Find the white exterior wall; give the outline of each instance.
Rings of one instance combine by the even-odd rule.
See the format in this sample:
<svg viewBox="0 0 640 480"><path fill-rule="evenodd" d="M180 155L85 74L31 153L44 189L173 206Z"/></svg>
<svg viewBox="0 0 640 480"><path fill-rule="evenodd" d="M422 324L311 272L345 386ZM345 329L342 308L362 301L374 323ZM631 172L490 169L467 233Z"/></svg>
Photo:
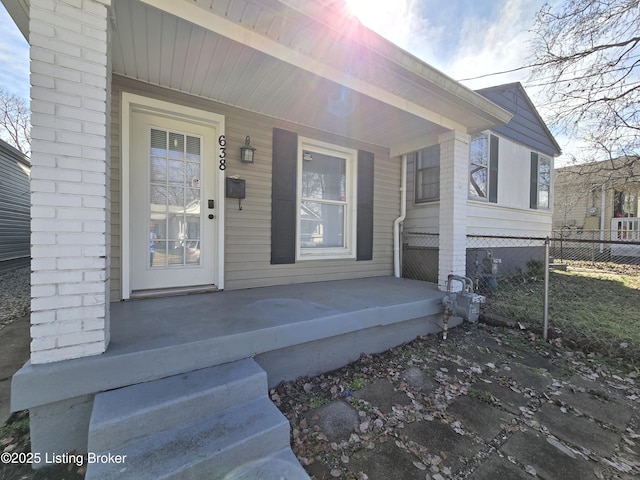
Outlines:
<svg viewBox="0 0 640 480"><path fill-rule="evenodd" d="M449 274L460 275L464 276L466 271L466 255L467 215L469 139L469 135L456 131L451 131L439 136L440 150L440 196L438 285L441 290L446 290L446 282Z"/></svg>
<svg viewBox="0 0 640 480"><path fill-rule="evenodd" d="M107 257L109 232L109 113L110 68L108 48L110 0L31 0L30 9L32 144L31 199L32 235L31 363L40 364L104 353L109 341L108 292L109 288L109 270Z"/></svg>
<svg viewBox="0 0 640 480"><path fill-rule="evenodd" d="M532 149L499 135L499 154L498 194L497 203L493 203L470 199L468 211L468 235L524 236L543 237L550 235L552 227L552 209L530 209L530 170ZM553 176L551 179L550 205L553 205ZM553 162L551 166L553 175Z"/></svg>

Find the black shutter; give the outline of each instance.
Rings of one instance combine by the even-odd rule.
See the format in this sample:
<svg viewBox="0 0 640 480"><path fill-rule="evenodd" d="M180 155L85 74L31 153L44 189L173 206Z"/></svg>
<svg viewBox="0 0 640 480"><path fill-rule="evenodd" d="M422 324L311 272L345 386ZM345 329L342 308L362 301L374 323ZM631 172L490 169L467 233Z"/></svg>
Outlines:
<svg viewBox="0 0 640 480"><path fill-rule="evenodd" d="M530 208L534 209L538 209L538 154L533 152L531 154L531 162L530 185Z"/></svg>
<svg viewBox="0 0 640 480"><path fill-rule="evenodd" d="M497 203L498 193L498 162L499 140L498 136L490 135L490 147L489 170L489 202L493 203Z"/></svg>
<svg viewBox="0 0 640 480"><path fill-rule="evenodd" d="M273 155L272 163L271 250L271 264L288 264L295 263L296 241L296 212L297 156L298 142L296 133L274 128L272 149Z"/></svg>
<svg viewBox="0 0 640 480"><path fill-rule="evenodd" d="M357 260L372 260L373 252L373 210L374 188L374 153L358 150L357 180Z"/></svg>

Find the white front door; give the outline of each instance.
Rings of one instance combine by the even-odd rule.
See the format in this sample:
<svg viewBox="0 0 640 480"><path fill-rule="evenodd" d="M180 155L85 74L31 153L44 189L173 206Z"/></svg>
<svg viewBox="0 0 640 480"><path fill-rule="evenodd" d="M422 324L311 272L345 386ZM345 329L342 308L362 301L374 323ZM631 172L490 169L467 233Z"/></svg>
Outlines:
<svg viewBox="0 0 640 480"><path fill-rule="evenodd" d="M216 285L219 259L217 255L218 228L217 181L216 142L219 136L217 127L142 111L134 111L131 115L130 161L130 287L132 292L141 290L209 286Z"/></svg>

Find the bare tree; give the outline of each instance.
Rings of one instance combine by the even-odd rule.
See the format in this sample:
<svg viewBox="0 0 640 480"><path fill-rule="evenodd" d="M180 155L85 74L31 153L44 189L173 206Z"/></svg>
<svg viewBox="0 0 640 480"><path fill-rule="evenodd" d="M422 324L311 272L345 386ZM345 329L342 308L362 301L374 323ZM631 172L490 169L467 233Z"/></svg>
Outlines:
<svg viewBox="0 0 640 480"><path fill-rule="evenodd" d="M546 4L537 15L534 30L532 70L528 86L538 86L545 98L541 107L552 113L551 123L555 129L584 142L589 148L578 161L611 159L628 156L631 163L636 162L640 151L640 0L568 0L556 6Z"/></svg>
<svg viewBox="0 0 640 480"><path fill-rule="evenodd" d="M29 156L31 148L30 125L30 112L27 102L23 99L0 88L0 137L24 154Z"/></svg>

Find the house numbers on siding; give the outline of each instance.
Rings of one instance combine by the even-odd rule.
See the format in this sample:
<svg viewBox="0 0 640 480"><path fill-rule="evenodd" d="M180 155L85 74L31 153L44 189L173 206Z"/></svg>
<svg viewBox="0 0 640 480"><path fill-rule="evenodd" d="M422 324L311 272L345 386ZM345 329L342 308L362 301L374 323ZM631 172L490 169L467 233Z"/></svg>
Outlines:
<svg viewBox="0 0 640 480"><path fill-rule="evenodd" d="M219 159L219 169L222 171L226 169L226 136L224 135L220 135L218 139L218 143L220 148Z"/></svg>

